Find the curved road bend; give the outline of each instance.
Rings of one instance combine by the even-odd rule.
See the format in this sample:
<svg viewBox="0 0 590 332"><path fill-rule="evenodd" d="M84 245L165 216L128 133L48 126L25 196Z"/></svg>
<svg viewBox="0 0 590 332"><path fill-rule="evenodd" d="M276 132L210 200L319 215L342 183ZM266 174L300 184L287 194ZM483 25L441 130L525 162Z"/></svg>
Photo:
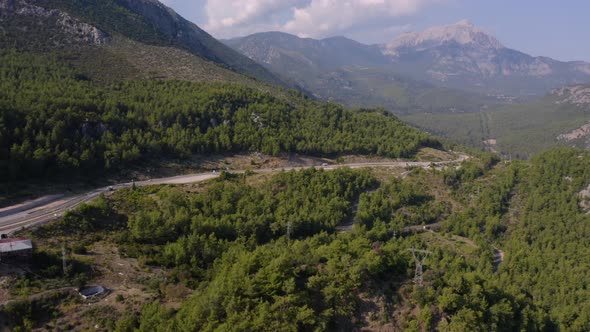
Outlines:
<svg viewBox="0 0 590 332"><path fill-rule="evenodd" d="M44 201L40 204L31 204L27 206L23 203L1 209L3 212L0 216L0 233L6 234L11 233L25 227L43 223L59 218L66 212L94 199L103 193L110 192L109 187L103 187L81 194L67 197L59 195ZM469 157L462 155L457 159L452 161L436 162L387 162L365 163L347 164L323 166L291 167L276 169L270 169L252 170L258 173L268 173L293 170L301 170L316 167L331 170L346 167L356 169L356 168L379 167L421 167L426 168L432 166L440 166L462 162ZM137 186L168 184L184 184L201 182L220 176L216 173L201 173L141 181L136 182ZM130 187L132 183L128 182L111 186L116 190L125 187ZM232 173L245 173L244 169L239 171L232 171Z"/></svg>

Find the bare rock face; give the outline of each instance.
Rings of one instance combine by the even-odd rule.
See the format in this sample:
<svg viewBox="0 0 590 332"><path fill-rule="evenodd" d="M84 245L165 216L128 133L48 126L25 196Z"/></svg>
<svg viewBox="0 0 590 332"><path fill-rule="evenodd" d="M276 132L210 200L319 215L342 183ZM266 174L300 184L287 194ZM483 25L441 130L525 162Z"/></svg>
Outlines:
<svg viewBox="0 0 590 332"><path fill-rule="evenodd" d="M78 42L82 42L92 44L103 44L109 40L108 35L97 28L93 26L79 21L71 17L65 13L60 13L58 21L64 31L75 38Z"/></svg>
<svg viewBox="0 0 590 332"><path fill-rule="evenodd" d="M93 44L97 45L106 43L109 39L108 35L92 25L82 22L77 19L72 17L68 14L57 9L48 9L31 4L24 0L0 0L0 14L10 15L29 16L47 19L51 18L55 19L55 22L68 37L70 42Z"/></svg>
<svg viewBox="0 0 590 332"><path fill-rule="evenodd" d="M590 86L586 85L572 85L553 90L552 93L558 97L556 104L571 104L582 107L590 107Z"/></svg>
<svg viewBox="0 0 590 332"><path fill-rule="evenodd" d="M590 109L590 85L573 85L569 86L566 86L552 91L552 95L555 99L554 104L561 105L563 104L576 106L579 110L586 110ZM585 148L590 149L590 123L565 133L563 133L557 136L557 140L568 142L578 140L576 141L584 140L584 144ZM587 203L590 208L590 200Z"/></svg>
<svg viewBox="0 0 590 332"><path fill-rule="evenodd" d="M402 72L436 83L463 89L473 89L492 94L542 95L553 88L567 84L575 84L590 82L590 64L582 62L561 62L545 57L536 57L505 47L493 36L478 28L468 21L464 20L451 25L435 27L422 31L402 34L388 44L380 45L381 52L390 59L392 65Z"/></svg>
<svg viewBox="0 0 590 332"><path fill-rule="evenodd" d="M438 27L433 27L422 32L414 32L404 34L398 37L390 43L383 46L383 53L390 55L397 55L399 50L405 48L411 48L415 50L424 50L440 46L451 42L460 45L469 45L480 49L495 50L505 48L495 37L488 34L476 27L470 22L466 20L463 20L451 25Z"/></svg>
<svg viewBox="0 0 590 332"><path fill-rule="evenodd" d="M557 138L558 140L569 141L575 140L587 137L590 135L590 124L586 124L581 127L574 130L568 133L559 135Z"/></svg>
<svg viewBox="0 0 590 332"><path fill-rule="evenodd" d="M580 197L579 204L580 208L587 214L590 214L590 184L587 188L579 192L579 199Z"/></svg>
<svg viewBox="0 0 590 332"><path fill-rule="evenodd" d="M468 20L463 20L451 25L430 28L422 32L414 32L401 35L388 44L381 45L381 49L384 55L391 57L392 61L404 61L404 58L412 58L419 54L427 54L430 62L428 71L433 79L443 81L450 77L461 75L473 75L483 79L495 77L503 77L515 75L523 75L535 77L545 76L552 73L552 67L542 58L536 58L520 54L516 54L502 45L496 38L473 25Z"/></svg>

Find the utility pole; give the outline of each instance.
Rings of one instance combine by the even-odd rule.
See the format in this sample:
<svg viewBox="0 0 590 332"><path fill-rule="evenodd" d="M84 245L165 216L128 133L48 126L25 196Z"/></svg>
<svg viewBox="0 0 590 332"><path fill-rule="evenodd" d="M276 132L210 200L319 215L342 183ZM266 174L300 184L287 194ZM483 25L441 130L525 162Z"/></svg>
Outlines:
<svg viewBox="0 0 590 332"><path fill-rule="evenodd" d="M287 231L286 236L288 244L290 244L291 227L291 221L288 221L287 226Z"/></svg>
<svg viewBox="0 0 590 332"><path fill-rule="evenodd" d="M415 261L416 267L415 273L414 282L420 286L422 286L423 282L423 266L426 259L431 252L426 250L422 250L414 248L410 248L412 249L407 249L412 252Z"/></svg>
<svg viewBox="0 0 590 332"><path fill-rule="evenodd" d="M65 245L62 244L62 263L63 273L65 277L66 275L67 263L66 256L66 252Z"/></svg>

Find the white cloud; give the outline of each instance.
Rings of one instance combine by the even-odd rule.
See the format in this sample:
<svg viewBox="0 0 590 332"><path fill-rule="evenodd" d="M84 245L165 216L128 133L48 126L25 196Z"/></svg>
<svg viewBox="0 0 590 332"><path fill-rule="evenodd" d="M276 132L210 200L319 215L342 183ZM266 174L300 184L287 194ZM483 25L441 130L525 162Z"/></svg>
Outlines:
<svg viewBox="0 0 590 332"><path fill-rule="evenodd" d="M372 29L377 33L399 29L400 24L395 20L402 17L413 15L429 5L446 1L447 0L208 0L205 9L208 20L205 28L217 37L224 38L240 35L244 35L262 31L277 30L304 36L319 38L328 36L352 34L356 31Z"/></svg>
<svg viewBox="0 0 590 332"><path fill-rule="evenodd" d="M308 7L295 9L293 18L284 25L285 30L295 33L312 36L317 35L323 35L341 32L360 26L371 23L375 20L383 20L389 18L394 18L415 13L422 3L428 1L420 0L350 0L346 1L334 0L315 0Z"/></svg>
<svg viewBox="0 0 590 332"><path fill-rule="evenodd" d="M205 28L211 32L222 37L229 35L234 35L239 32L250 33L257 30L264 29L280 29L281 25L292 9L306 4L310 0L208 0L205 9L208 20Z"/></svg>

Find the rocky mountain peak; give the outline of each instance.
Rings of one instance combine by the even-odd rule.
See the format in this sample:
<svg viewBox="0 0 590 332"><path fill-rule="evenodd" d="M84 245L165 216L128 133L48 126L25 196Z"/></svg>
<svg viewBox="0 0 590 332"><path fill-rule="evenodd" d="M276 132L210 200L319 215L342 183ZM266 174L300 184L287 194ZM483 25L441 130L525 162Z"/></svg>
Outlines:
<svg viewBox="0 0 590 332"><path fill-rule="evenodd" d="M444 45L453 43L461 45L468 45L480 49L491 49L496 50L505 48L496 38L480 29L467 20L461 20L455 24L433 27L421 32L412 32L403 34L394 39L391 43L382 45L383 53L390 55L394 55L398 54L399 50L409 48L417 50L424 50Z"/></svg>
<svg viewBox="0 0 590 332"><path fill-rule="evenodd" d="M473 23L466 19L464 19L459 21L452 25L458 26L475 27Z"/></svg>

